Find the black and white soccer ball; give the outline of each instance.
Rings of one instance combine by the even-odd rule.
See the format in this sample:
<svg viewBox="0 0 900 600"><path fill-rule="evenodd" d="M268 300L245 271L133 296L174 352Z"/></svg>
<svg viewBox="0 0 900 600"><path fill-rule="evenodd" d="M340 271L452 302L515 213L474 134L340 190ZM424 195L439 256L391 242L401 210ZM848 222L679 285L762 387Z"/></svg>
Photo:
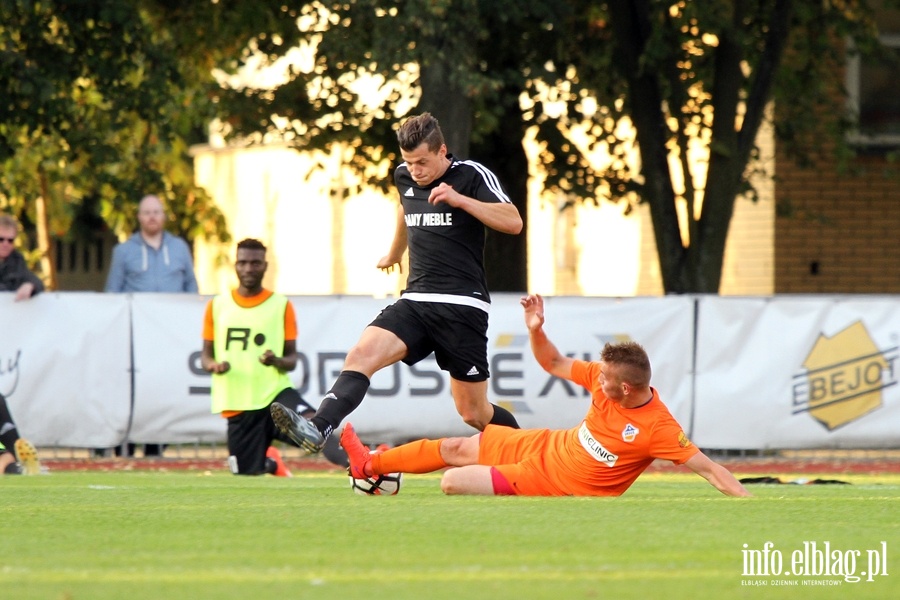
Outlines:
<svg viewBox="0 0 900 600"><path fill-rule="evenodd" d="M402 481L402 472L385 474L359 479L349 476L350 485L352 490L356 493L362 495L395 495L399 492Z"/></svg>

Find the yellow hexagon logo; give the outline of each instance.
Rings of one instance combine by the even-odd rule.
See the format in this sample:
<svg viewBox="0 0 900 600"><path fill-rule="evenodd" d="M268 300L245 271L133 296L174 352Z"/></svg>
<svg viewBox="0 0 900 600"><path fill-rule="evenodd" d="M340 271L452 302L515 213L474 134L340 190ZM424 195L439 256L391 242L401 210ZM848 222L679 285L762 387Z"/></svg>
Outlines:
<svg viewBox="0 0 900 600"><path fill-rule="evenodd" d="M794 388L794 414L807 412L830 431L858 419L882 406L882 390L897 383L895 374L896 348L880 351L862 323L858 321L831 337L820 334L803 365L807 372L795 375Z"/></svg>

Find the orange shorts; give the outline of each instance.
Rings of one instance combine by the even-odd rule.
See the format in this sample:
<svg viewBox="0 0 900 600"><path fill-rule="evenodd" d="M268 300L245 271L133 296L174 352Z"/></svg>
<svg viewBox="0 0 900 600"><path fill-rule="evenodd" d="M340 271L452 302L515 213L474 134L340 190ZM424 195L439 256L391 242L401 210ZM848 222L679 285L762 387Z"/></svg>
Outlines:
<svg viewBox="0 0 900 600"><path fill-rule="evenodd" d="M558 489L546 476L543 461L543 451L556 432L546 429L516 429L504 426L488 425L481 434L479 449L479 464L491 466L505 478L516 495L531 496L556 496L571 495Z"/></svg>

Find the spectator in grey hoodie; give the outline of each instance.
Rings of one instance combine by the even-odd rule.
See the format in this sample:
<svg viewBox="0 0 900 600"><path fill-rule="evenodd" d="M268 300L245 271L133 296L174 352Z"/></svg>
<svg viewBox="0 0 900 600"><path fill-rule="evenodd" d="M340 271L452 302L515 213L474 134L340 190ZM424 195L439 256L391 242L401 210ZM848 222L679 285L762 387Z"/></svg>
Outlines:
<svg viewBox="0 0 900 600"><path fill-rule="evenodd" d="M105 288L105 292L180 292L197 293L198 289L190 249L184 240L165 231L164 226L166 215L161 201L156 195L147 195L141 200L138 211L139 231L115 247Z"/></svg>
<svg viewBox="0 0 900 600"><path fill-rule="evenodd" d="M139 231L115 247L105 288L105 292L137 292L198 293L198 287L194 272L192 256L188 244L181 238L165 231L166 214L161 200L156 195L147 195L141 199L138 211ZM165 446L156 444L145 444L143 456L161 456ZM127 455L133 455L136 445L130 442L127 446ZM118 446L115 450L117 455L122 454L122 448ZM101 455L106 451L96 448L95 453Z"/></svg>
<svg viewBox="0 0 900 600"><path fill-rule="evenodd" d="M21 253L16 249L14 244L19 232L19 222L13 217L6 214L0 214L0 291L15 291L15 301L25 300L35 295L45 288L41 279L28 269L25 259Z"/></svg>

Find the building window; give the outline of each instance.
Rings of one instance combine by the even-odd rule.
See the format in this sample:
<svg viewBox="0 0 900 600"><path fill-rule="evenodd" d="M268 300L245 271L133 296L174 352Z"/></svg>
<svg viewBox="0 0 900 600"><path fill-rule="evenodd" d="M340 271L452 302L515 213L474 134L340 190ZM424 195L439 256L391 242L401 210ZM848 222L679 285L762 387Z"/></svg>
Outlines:
<svg viewBox="0 0 900 600"><path fill-rule="evenodd" d="M888 49L889 57L885 59L862 58L850 48L847 70L847 86L851 117L858 120L858 126L849 139L853 143L863 146L900 147L900 11L881 10L876 14L882 44Z"/></svg>

